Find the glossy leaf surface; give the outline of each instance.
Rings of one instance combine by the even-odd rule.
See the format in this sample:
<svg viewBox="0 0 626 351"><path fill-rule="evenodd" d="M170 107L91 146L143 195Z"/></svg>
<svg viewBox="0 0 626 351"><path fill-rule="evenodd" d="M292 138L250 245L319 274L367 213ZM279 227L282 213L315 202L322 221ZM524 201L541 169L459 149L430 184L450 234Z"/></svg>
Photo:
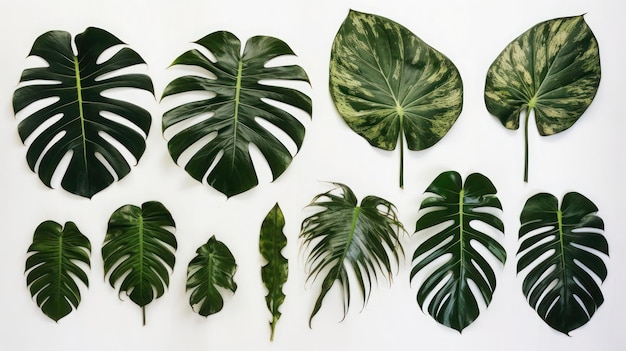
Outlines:
<svg viewBox="0 0 626 351"><path fill-rule="evenodd" d="M198 313L205 317L218 312L223 308L223 299L219 289L228 289L234 293L238 287L233 278L237 268L236 262L231 252L226 245L212 236L207 243L197 249L197 254L188 265L187 276L186 290L191 292L190 301L190 305L194 308L199 305Z"/></svg>
<svg viewBox="0 0 626 351"><path fill-rule="evenodd" d="M438 176L425 191L432 195L423 200L419 210L428 209L416 222L416 233L430 228L433 233L417 248L413 256L414 264L411 273L411 281L422 270L426 268L431 270L420 285L417 296L417 301L421 308L425 307L428 298L431 298L427 305L428 313L440 323L460 332L477 318L480 312L477 299L470 287L470 282L474 284L480 293L480 298L489 306L496 287L496 276L490 264L481 252L486 251L504 265L506 258L506 251L493 236L478 229L474 223L481 222L503 233L504 225L499 218L488 210L502 210L501 204L496 195L496 189L489 179L478 173L470 174L463 185L461 177L457 172L449 171ZM444 261L436 264L446 256L450 256ZM483 250L478 250L479 245Z"/></svg>
<svg viewBox="0 0 626 351"><path fill-rule="evenodd" d="M520 122L520 112L526 111L525 135L526 143L526 155L525 182L528 177L528 125L530 112L534 111L535 122L540 134L544 136L558 133L571 127L581 116L590 105L596 94L601 79L601 70L598 44L594 35L582 16L553 19L537 24L509 43L492 64L488 70L485 87L485 100L487 108L507 129L518 129Z"/></svg>
<svg viewBox="0 0 626 351"><path fill-rule="evenodd" d="M316 280L319 276L323 277L322 286L309 320L309 326L313 318L318 312L326 295L337 281L340 285L343 300L344 318L347 313L351 298L349 271L354 275L365 305L371 291L373 281L377 281L378 277L382 275L387 281L391 279L393 262L397 263L403 252L397 232L405 230L397 216L395 206L384 199L374 196L366 196L359 206L357 199L351 189L342 184L335 183L336 189L316 196L309 205L321 209L303 221L300 236L303 241L303 246L310 249L306 262L308 273L308 279Z"/></svg>
<svg viewBox="0 0 626 351"><path fill-rule="evenodd" d="M265 298L267 306L272 315L272 319L270 322L271 333L270 340L273 340L275 332L276 324L281 316L280 307L284 303L285 295L282 289L288 278L288 260L283 256L281 252L287 245L287 239L283 232L285 224L284 214L277 203L270 211L265 218L261 226L259 246L261 255L267 262L261 269L262 280L268 291L268 293Z"/></svg>
<svg viewBox="0 0 626 351"><path fill-rule="evenodd" d="M290 164L293 156L281 140L263 124L268 124L281 131L300 149L306 131L302 123L286 110L268 102L275 101L295 107L311 115L312 111L311 99L298 90L270 84L269 80L309 82L308 78L301 66L271 66L267 64L271 59L294 54L287 44L277 38L257 36L248 39L242 54L240 40L229 32L219 31L208 35L195 42L216 57L214 62L197 49L188 51L176 59L172 65L194 66L202 70L203 75L185 76L173 80L164 90L163 97L190 92L202 92L210 94L208 98L183 104L164 113L162 128L165 133L169 127L184 125L181 130L175 133L168 142L168 149L174 161L178 162L183 152L200 143L199 149L194 151L185 169L196 181L206 181L211 186L229 197L247 191L258 184L255 168L250 155L250 146L254 145L259 150L269 166L274 180L278 178Z"/></svg>
<svg viewBox="0 0 626 351"><path fill-rule="evenodd" d="M463 98L462 80L456 67L448 58L424 42L403 26L383 17L354 11L350 11L333 41L330 63L330 92L338 112L352 129L367 140L371 145L386 150L394 150L399 140L401 153L400 186L403 187L403 144L405 139L409 150L422 150L434 145L446 134L461 113Z"/></svg>
<svg viewBox="0 0 626 351"><path fill-rule="evenodd" d="M175 223L169 211L159 202L152 201L144 203L141 208L133 205L125 205L116 210L110 218L102 250L105 277L109 274L109 281L112 287L119 285L119 293L126 293L134 303L142 308L143 322L145 326L145 306L154 299L163 295L165 288L169 286L169 275L175 264L174 252L177 247L177 241L172 231L175 227Z"/></svg>
<svg viewBox="0 0 626 351"><path fill-rule="evenodd" d="M598 284L606 279L607 269L601 256L608 255L608 242L602 234L604 229L603 220L595 213L599 210L590 200L578 193L570 192L565 195L560 208L556 197L546 193L540 193L528 199L520 216L521 226L519 233L520 241L517 269L518 273L527 269L527 273L523 283L523 291L530 305L549 326L565 334L587 323L605 299Z"/></svg>
<svg viewBox="0 0 626 351"><path fill-rule="evenodd" d="M53 99L50 103L25 117L18 125L18 132L23 142L30 140L26 158L30 167L49 188L53 175L66 154L71 153L69 164L62 177L61 186L71 193L90 198L130 172L130 165L121 152L127 150L138 162L145 149L145 141L151 125L151 117L148 111L127 101L106 97L104 93L115 88L137 88L154 94L151 78L143 74L117 73L122 69L144 63L141 57L128 47L123 47L114 53L112 57L102 62L97 62L105 50L124 44L118 38L101 29L91 27L75 37L77 55L73 52L70 33L62 31L50 31L40 36L33 45L30 55L39 57L46 61L47 66L25 69L21 78L22 85L13 94L13 107L16 114L29 106ZM113 114L115 118L107 117L105 113Z"/></svg>
<svg viewBox="0 0 626 351"><path fill-rule="evenodd" d="M91 245L88 238L81 233L73 222L67 222L64 227L54 221L47 221L40 224L36 229L33 237L33 241L28 250L29 255L26 261L27 285L33 297L44 314L57 322L64 317L80 304L81 298L80 290L77 284L78 279L89 287L88 277L81 265L90 266Z"/></svg>

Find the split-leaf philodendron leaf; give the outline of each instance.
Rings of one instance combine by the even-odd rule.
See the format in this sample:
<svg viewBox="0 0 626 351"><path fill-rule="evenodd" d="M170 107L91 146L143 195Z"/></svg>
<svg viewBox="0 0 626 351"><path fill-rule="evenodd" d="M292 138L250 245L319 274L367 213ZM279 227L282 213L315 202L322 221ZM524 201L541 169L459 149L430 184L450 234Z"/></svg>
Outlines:
<svg viewBox="0 0 626 351"><path fill-rule="evenodd" d="M587 198L575 191L565 194L560 208L556 197L546 193L537 194L527 200L520 217L521 225L519 236L521 241L518 256L517 272L528 270L523 282L523 292L531 306L550 327L565 334L587 323L605 299L598 284L606 279L607 269L599 254L609 255L607 239L602 235L604 228L603 220L597 214L598 208Z"/></svg>
<svg viewBox="0 0 626 351"><path fill-rule="evenodd" d="M276 66L266 64L275 58L294 54L287 44L276 38L256 35L248 40L242 53L240 40L230 32L220 31L208 35L195 42L215 56L214 62L197 49L188 51L177 58L172 65L184 65L195 66L203 70L204 74L183 76L172 81L164 90L163 97L190 92L203 92L211 94L208 98L183 104L168 111L163 115L162 126L163 131L182 123L185 127L173 135L168 142L168 149L175 163L189 147L201 145L184 167L191 176L201 182L205 180L211 186L229 197L246 191L258 185L257 175L250 153L250 145L256 146L266 161L275 180L283 173L292 161L293 156L281 140L260 122L267 123L280 130L300 149L305 133L304 125L289 112L272 104L271 101L283 103L297 108L311 115L312 103L310 98L296 89L272 85L269 80L309 82L306 72L298 65Z"/></svg>
<svg viewBox="0 0 626 351"><path fill-rule="evenodd" d="M145 306L155 298L162 296L169 283L169 271L173 270L175 262L174 252L177 247L177 241L172 231L175 227L175 223L169 211L160 202L153 201L144 203L141 207L130 205L126 205L119 208L111 215L102 249L105 278L110 272L109 281L113 288L120 280L119 293L125 292L133 302L142 308L143 323L145 326Z"/></svg>
<svg viewBox="0 0 626 351"><path fill-rule="evenodd" d="M520 113L525 110L525 162L524 181L528 181L528 128L530 112L534 111L535 123L541 136L553 135L568 129L580 118L595 97L601 79L601 71L598 44L591 30L584 20L583 15L549 20L535 25L506 46L488 70L485 87L485 100L487 108L508 129L518 129L520 124Z"/></svg>
<svg viewBox="0 0 626 351"><path fill-rule="evenodd" d="M75 37L77 55L73 52L70 34L64 31L50 31L37 38L29 55L39 57L46 61L47 66L25 69L22 74L21 82L25 83L16 90L13 96L13 107L16 114L31 105L50 99L54 101L25 117L17 126L21 140L29 145L26 158L29 166L47 187L51 187L51 181L61 161L70 152L71 158L61 181L62 188L74 194L90 198L130 172L130 166L120 149L127 149L138 162L145 149L145 141L151 125L151 117L148 111L132 103L104 96L103 92L118 88L134 88L144 90L154 94L152 82L148 75L131 73L117 74L118 70L145 63L136 52L127 47L122 47L110 58L103 62L97 62L104 51L124 43L111 34L101 29L91 27ZM108 113L122 119L124 123L119 122L103 113ZM117 143L110 143L109 138Z"/></svg>
<svg viewBox="0 0 626 351"><path fill-rule="evenodd" d="M358 285L365 305L370 294L373 281L377 281L379 274L391 281L393 260L398 264L399 256L404 254L397 234L405 229L397 216L395 206L384 199L374 196L366 196L360 204L351 189L341 183L334 183L336 189L317 195L308 206L320 208L318 212L305 219L302 224L300 237L303 241L303 247L307 248L312 246L306 261L309 279L317 280L318 276L323 276L322 286L309 320L309 326L321 307L323 300L336 281L341 286L344 318L347 313L351 298L349 269Z"/></svg>
<svg viewBox="0 0 626 351"><path fill-rule="evenodd" d="M413 256L414 265L411 272L411 281L423 269L429 267L433 269L421 284L417 296L418 303L422 309L429 298L428 313L439 322L460 332L477 318L480 312L476 297L470 288L472 282L476 287L483 301L489 306L496 287L496 277L494 271L477 246L480 246L504 265L506 258L506 251L493 236L477 229L474 223L481 222L504 233L504 225L498 217L486 210L491 209L501 210L501 203L495 195L496 189L488 178L478 173L470 174L463 185L461 177L457 172L449 171L438 176L425 191L433 194L422 201L420 208L430 210L419 218L416 224L416 233L433 227L434 233L417 248ZM434 265L432 263L446 256L450 256L444 262Z"/></svg>
<svg viewBox="0 0 626 351"><path fill-rule="evenodd" d="M287 239L283 232L285 224L284 216L278 204L276 204L270 211L265 218L261 226L259 246L261 255L268 263L261 268L262 279L269 293L265 297L267 306L273 316L270 322L271 333L270 340L274 338L276 324L281 316L279 309L285 299L285 295L282 289L288 278L288 260L282 255L281 251L287 244Z"/></svg>
<svg viewBox="0 0 626 351"><path fill-rule="evenodd" d="M367 140L371 145L386 150L394 150L400 141L400 186L403 187L404 139L409 150L423 150L435 144L447 133L461 113L463 100L463 87L460 75L454 64L446 57L399 24L380 16L350 11L333 41L330 63L330 92L339 113L352 129Z"/></svg>
<svg viewBox="0 0 626 351"><path fill-rule="evenodd" d="M73 222L67 222L64 227L54 221L47 221L40 224L36 229L33 237L33 241L28 250L29 256L26 261L27 283L32 296L37 302L43 313L55 321L59 320L71 312L73 308L77 308L81 299L80 291L75 279L81 280L87 287L89 284L87 275L80 264L90 266L91 245L88 238L81 233Z"/></svg>
<svg viewBox="0 0 626 351"><path fill-rule="evenodd" d="M186 291L191 291L190 300L190 304L192 308L199 307L197 312L202 316L207 317L212 314L219 312L223 307L224 302L219 289L228 289L234 293L237 289L237 285L233 278L237 268L235 260L231 252L225 244L215 238L215 236L211 236L207 243L199 247L196 252L198 254L189 263L187 271Z"/></svg>

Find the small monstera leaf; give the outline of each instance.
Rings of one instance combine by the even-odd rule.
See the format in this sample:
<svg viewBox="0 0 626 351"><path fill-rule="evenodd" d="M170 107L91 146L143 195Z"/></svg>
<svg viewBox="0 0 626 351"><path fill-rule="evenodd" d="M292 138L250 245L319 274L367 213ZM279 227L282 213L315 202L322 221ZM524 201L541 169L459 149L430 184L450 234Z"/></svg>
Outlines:
<svg viewBox="0 0 626 351"><path fill-rule="evenodd" d="M501 219L486 210L501 210L501 203L495 195L496 189L488 178L479 173L469 174L463 186L461 177L457 172L449 171L438 176L425 191L434 194L423 200L420 208L430 210L419 218L416 224L416 233L431 228L435 233L418 246L413 256L414 265L411 272L411 281L423 268L430 267L434 270L428 274L418 290L417 301L422 309L429 298L428 313L439 322L460 332L477 318L480 313L476 297L470 288L470 282L476 285L483 301L489 306L496 287L496 276L491 266L476 247L480 246L504 265L506 258L506 251L493 237L477 229L474 223L482 222L504 233L504 226ZM439 265L433 262L449 254L449 259Z"/></svg>
<svg viewBox="0 0 626 351"><path fill-rule="evenodd" d="M583 15L549 20L535 25L506 46L488 70L485 87L485 100L487 108L507 129L519 129L520 112L526 111L525 124L525 162L524 181L528 181L528 125L531 110L534 111L535 121L540 135L545 136L561 132L569 128L578 120L594 99L600 82L601 72L598 44L591 30L584 20Z"/></svg>
<svg viewBox="0 0 626 351"><path fill-rule="evenodd" d="M186 291L191 291L190 304L194 309L196 305L200 305L198 313L205 317L221 311L224 302L220 292L219 288L231 290L234 293L238 287L233 278L237 268L235 260L231 252L226 245L216 239L215 236L211 236L208 242L196 250L197 256L192 259L188 266L187 273Z"/></svg>
<svg viewBox="0 0 626 351"><path fill-rule="evenodd" d="M339 113L351 129L363 137L373 146L386 150L394 150L400 141L400 187L403 187L404 139L409 150L423 150L437 143L448 132L462 111L463 89L461 77L455 65L446 57L399 24L380 16L350 11L333 41L330 63L330 92Z"/></svg>
<svg viewBox="0 0 626 351"><path fill-rule="evenodd" d="M364 306L369 298L373 281L377 281L379 274L391 281L393 260L398 264L399 256L404 254L397 232L405 230L397 216L395 206L384 199L374 196L366 196L359 205L355 196L350 188L340 183L334 183L337 189L316 196L309 205L322 209L302 222L300 237L305 248L313 246L306 261L309 279L315 280L320 275L324 276L320 292L309 320L310 327L313 318L318 312L326 295L337 281L341 287L344 317L347 314L351 299L349 269L353 273L362 294Z"/></svg>
<svg viewBox="0 0 626 351"><path fill-rule="evenodd" d="M151 117L148 111L129 102L106 97L102 93L114 88L137 88L154 94L151 78L143 74L117 73L121 69L145 63L136 52L127 47L121 48L110 58L103 62L97 62L105 50L123 44L119 39L104 30L90 27L74 38L78 54L73 52L70 34L64 31L50 31L40 36L33 45L30 55L46 60L47 66L27 69L22 73L21 82L31 83L18 88L13 95L13 107L16 114L31 105L52 98L53 102L25 117L18 125L18 131L23 143L31 139L26 158L30 167L47 187L51 187L51 180L63 158L70 152L71 157L61 181L62 188L74 194L90 198L130 172L130 166L122 153L123 149L130 152L137 162L145 151L145 141L151 125Z"/></svg>
<svg viewBox="0 0 626 351"><path fill-rule="evenodd" d="M271 85L268 80L309 82L307 74L300 66L267 66L268 61L278 57L294 54L287 44L278 39L265 36L256 36L248 39L242 54L240 40L229 32L220 31L208 35L196 42L215 56L216 61L211 60L198 50L191 50L178 57L171 65L184 65L195 66L203 70L204 75L184 76L173 80L164 90L163 97L189 92L206 92L212 94L209 98L183 104L166 112L162 121L163 132L174 126L184 126L172 136L168 143L169 153L177 164L182 153L198 143L202 144L185 166L185 170L199 182L205 180L211 186L229 197L246 191L259 184L250 153L250 145L256 146L269 165L274 179L278 178L291 163L293 155L271 130L263 125L268 124L281 131L300 149L305 135L305 128L293 115L268 101L274 101L293 106L311 115L312 111L311 99L300 91L290 88Z"/></svg>
<svg viewBox="0 0 626 351"><path fill-rule="evenodd" d="M47 221L40 224L35 230L33 241L28 250L29 256L26 261L27 283L32 296L37 302L43 313L55 321L59 321L79 305L81 298L80 290L76 282L76 278L88 286L88 278L80 263L90 266L91 245L88 238L81 233L73 222L67 222L64 228L58 223L51 221Z"/></svg>
<svg viewBox="0 0 626 351"><path fill-rule="evenodd" d="M608 255L608 244L602 233L604 229L603 219L596 215L598 208L588 199L575 191L565 194L559 210L557 198L550 194L540 193L528 199L520 216L521 225L519 236L521 241L518 253L519 258L517 266L518 273L528 268L523 284L523 291L530 305L549 326L565 334L587 323L604 300L603 295L597 281L605 281L608 270L599 254Z"/></svg>
<svg viewBox="0 0 626 351"><path fill-rule="evenodd" d="M169 286L169 273L168 269L173 270L175 262L174 252L177 247L177 241L171 230L175 227L175 223L169 211L159 202L151 201L143 204L141 208L133 205L125 205L116 210L110 218L102 250L105 278L110 272L109 281L113 288L120 280L119 293L125 292L133 302L142 308L143 323L145 326L145 306L155 298L162 296L166 287Z"/></svg>
<svg viewBox="0 0 626 351"><path fill-rule="evenodd" d="M265 218L261 226L259 246L261 255L268 263L261 268L262 279L269 293L265 297L267 306L273 316L270 322L271 333L270 340L273 341L276 325L281 315L279 309L285 299L285 295L282 289L288 278L288 260L281 253L282 249L287 245L287 239L283 232L285 221L282 211L277 203L270 211Z"/></svg>

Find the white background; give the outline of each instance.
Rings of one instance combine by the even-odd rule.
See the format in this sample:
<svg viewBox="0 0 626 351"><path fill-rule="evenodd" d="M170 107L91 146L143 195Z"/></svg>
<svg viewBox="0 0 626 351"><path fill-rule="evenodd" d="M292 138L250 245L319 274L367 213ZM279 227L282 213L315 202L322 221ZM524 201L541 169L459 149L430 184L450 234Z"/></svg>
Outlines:
<svg viewBox="0 0 626 351"><path fill-rule="evenodd" d="M623 350L626 313L626 271L623 202L626 192L623 185L626 120L623 113L625 7L618 1L527 0L433 1L295 1L121 0L97 1L77 0L37 1L3 1L0 5L0 117L0 187L2 195L0 253L0 349L5 350L270 350L461 350ZM145 154L129 176L87 200L58 189L47 189L25 163L26 148L19 139L10 100L23 69L38 62L25 58L38 35L57 28L77 35L89 26L101 27L118 36L145 59L159 98L166 84L185 70L167 68L175 57L194 46L190 43L216 30L229 30L243 41L254 35L271 35L286 41L299 56L286 61L303 66L310 76L312 86L303 88L314 100L313 120L304 119L307 130L304 145L285 174L271 184L265 170L259 187L230 199L194 180L171 161L160 128L160 116L172 104L147 97L139 101L152 112L153 122ZM496 268L498 286L491 305L462 334L438 324L416 304L417 285L409 285L410 259L420 238L409 235L402 238L406 254L391 285L382 281L374 288L368 305L362 310L357 294L343 323L339 290L332 289L310 330L307 323L320 284L306 284L303 256L297 238L302 220L312 212L304 208L315 195L331 189L325 180L348 184L359 198L372 194L393 201L410 235L413 231L424 189L440 172L454 169L465 177L474 171L484 174L496 185L504 209L502 217L507 229L502 241L509 255L505 268ZM328 92L328 62L333 38L350 9L381 15L400 23L456 63L464 83L464 111L446 137L429 150L406 153L404 190L398 187L399 153L376 150L347 127L335 110ZM531 125L530 183L523 183L523 132L506 130L486 109L483 102L484 79L489 65L509 41L542 20L583 14L599 41L603 77L594 103L570 130L542 139ZM539 192L549 192L560 198L571 190L589 197L600 209L610 247L609 275L602 287L606 300L589 323L567 337L549 328L527 304L521 291L522 277L516 276L516 253L518 246L519 214L527 198ZM177 224L177 261L167 293L147 307L147 326L141 326L141 310L105 282L100 251L110 213L124 204L140 205L151 200L160 201L170 210ZM74 221L93 245L89 289L82 289L83 299L78 309L57 323L44 316L30 296L25 284L24 265L34 229L44 220ZM213 233L231 249L238 263L236 295L227 294L223 311L206 319L191 311L185 291L186 265ZM258 242L260 222L277 201L285 212L290 275L284 290L287 296L273 343L269 343L269 313L265 307Z"/></svg>

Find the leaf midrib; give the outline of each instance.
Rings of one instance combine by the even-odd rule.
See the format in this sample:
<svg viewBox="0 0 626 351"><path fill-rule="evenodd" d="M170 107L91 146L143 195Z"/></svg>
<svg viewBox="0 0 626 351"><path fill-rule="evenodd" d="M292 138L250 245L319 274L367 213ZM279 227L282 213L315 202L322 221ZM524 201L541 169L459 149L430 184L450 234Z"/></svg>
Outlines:
<svg viewBox="0 0 626 351"><path fill-rule="evenodd" d="M89 178L87 163L86 139L85 122L83 104L82 89L80 69L80 64L77 56L74 56L74 65L76 86L77 96L77 100L79 111L79 118L81 129L81 136L83 155L83 159L85 166L86 177Z"/></svg>
<svg viewBox="0 0 626 351"><path fill-rule="evenodd" d="M238 120L240 101L240 97L242 76L243 64L243 60L239 59L236 78L235 93L234 104L235 102L233 117L233 144L231 162L231 168L235 168L235 160L236 148L238 136Z"/></svg>

